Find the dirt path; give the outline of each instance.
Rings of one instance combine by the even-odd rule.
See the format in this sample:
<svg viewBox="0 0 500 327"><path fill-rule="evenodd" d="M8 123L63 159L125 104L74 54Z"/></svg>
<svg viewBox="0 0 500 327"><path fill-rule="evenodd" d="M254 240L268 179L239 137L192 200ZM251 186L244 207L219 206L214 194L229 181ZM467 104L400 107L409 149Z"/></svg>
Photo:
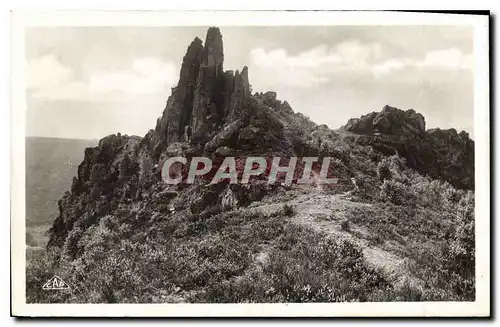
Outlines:
<svg viewBox="0 0 500 327"><path fill-rule="evenodd" d="M362 250L364 256L369 265L382 270L387 277L395 284L410 280L416 286L423 282L413 276L405 267L403 258L391 252L374 245L360 235L369 235L369 231L363 229L359 226L352 225L348 230L341 229L341 223L346 217L345 213L351 208L370 208L372 204L353 202L348 199L345 194L337 195L328 194L319 189L311 188L299 191L295 197L287 199L267 199L263 202L255 202L248 207L237 209L241 210L269 215L283 210L284 204L292 205L296 213L289 219L292 223L310 228L318 232L324 233L327 237L346 238L359 246ZM269 253L271 246L267 244L262 244L260 249L254 256L254 268L260 270L264 267L269 259ZM190 293L170 294L167 302L186 302ZM235 281L244 276L234 276Z"/></svg>
<svg viewBox="0 0 500 327"><path fill-rule="evenodd" d="M292 223L308 227L325 234L329 237L339 237L346 238L359 245L367 262L371 265L382 270L397 282L405 277L413 280L418 283L420 282L411 276L410 272L405 268L404 259L394 253L385 250L372 244L367 239L356 236L360 234L370 232L353 225L347 230L341 229L341 223L344 218L347 210L354 207L360 208L373 206L371 204L355 202L346 199L344 195L338 195L326 194L317 189L311 188L307 193L301 194L292 199L278 203L264 203L253 206L247 209L268 214L281 210L285 203L294 206L296 213L290 219ZM351 233L356 230L359 233Z"/></svg>

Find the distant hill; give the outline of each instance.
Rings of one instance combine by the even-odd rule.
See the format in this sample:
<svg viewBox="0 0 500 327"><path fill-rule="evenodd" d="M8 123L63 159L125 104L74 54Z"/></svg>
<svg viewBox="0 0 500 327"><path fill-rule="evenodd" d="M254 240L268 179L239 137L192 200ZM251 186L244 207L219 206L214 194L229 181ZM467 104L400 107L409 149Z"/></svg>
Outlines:
<svg viewBox="0 0 500 327"><path fill-rule="evenodd" d="M77 168L84 157L84 151L86 147L91 147L97 144L96 140L67 139L57 138L32 137L26 137L26 221L28 226L38 225L51 223L58 214L58 208L57 203L64 193L70 189L72 178L77 175Z"/></svg>

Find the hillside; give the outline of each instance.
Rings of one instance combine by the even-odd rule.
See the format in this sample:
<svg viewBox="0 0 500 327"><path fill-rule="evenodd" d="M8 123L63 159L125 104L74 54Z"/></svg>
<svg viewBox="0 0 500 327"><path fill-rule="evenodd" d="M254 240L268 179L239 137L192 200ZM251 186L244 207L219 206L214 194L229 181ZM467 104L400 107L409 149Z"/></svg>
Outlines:
<svg viewBox="0 0 500 327"><path fill-rule="evenodd" d="M360 124L388 127L381 131L389 136L381 139L379 130L365 131L352 121L338 133L316 124L300 113L295 113L288 102L279 100L275 92L251 93L248 67L236 72L223 70L224 58L222 36L218 28L209 28L204 44L198 37L191 42L183 59L180 77L155 128L142 137L117 134L102 139L95 148L87 148L71 187L59 202L59 214L51 228L46 257L31 261L27 269L27 297L29 302L285 302L474 300L474 204L473 183L458 184L451 173L460 168L461 160L452 157L454 141L425 130L422 116L413 111L402 120L400 110L383 108L379 119ZM286 184L283 175L271 184L265 174L251 180L250 184L230 184L227 179L215 184L200 177L192 184L185 182L185 171L181 173L184 182L174 185L162 181L161 168L164 160L176 156L186 158L188 167L194 157L206 157L219 164L227 157L234 157L237 167L242 167L246 158L257 156L267 158L278 156L288 162L294 157L332 158L328 173L338 179L337 184L321 185L313 181L308 184ZM55 273L74 287L71 291L55 293L40 291L40 286ZM464 158L473 158L473 143L461 133ZM417 132L425 149L414 151L410 142ZM429 160L434 156L443 168L432 170ZM297 175L306 168L300 163ZM462 167L470 173L471 166Z"/></svg>

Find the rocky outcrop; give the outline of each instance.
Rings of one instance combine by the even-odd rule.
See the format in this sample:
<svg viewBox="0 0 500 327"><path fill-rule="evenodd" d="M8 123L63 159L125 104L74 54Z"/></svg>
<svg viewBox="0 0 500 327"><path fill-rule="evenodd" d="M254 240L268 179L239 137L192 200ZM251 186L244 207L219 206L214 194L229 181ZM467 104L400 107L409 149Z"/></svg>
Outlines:
<svg viewBox="0 0 500 327"><path fill-rule="evenodd" d="M425 120L423 116L412 109L405 111L387 105L383 107L381 112L375 112L362 116L359 118L350 119L343 129L347 131L362 134L367 134L380 133L396 135L401 134L422 134L425 130Z"/></svg>
<svg viewBox="0 0 500 327"><path fill-rule="evenodd" d="M454 129L431 129L427 131L427 138L430 142L429 147L433 151L427 151L436 158L428 157L429 162L437 161L439 164L434 166L435 172L435 176L447 176L449 181L455 186L463 188L474 189L474 151L475 143L464 130L459 133Z"/></svg>
<svg viewBox="0 0 500 327"><path fill-rule="evenodd" d="M373 134L374 130L373 122L378 113L375 112L369 113L371 114L364 115L359 118L352 118L347 122L348 123L341 128L344 130L360 134L365 134L369 135Z"/></svg>
<svg viewBox="0 0 500 327"><path fill-rule="evenodd" d="M237 69L233 80L233 84L231 88L232 92L230 93L229 108L226 109L228 120L230 122L241 117L247 111L249 106L250 88L249 80L248 75L248 69L246 66L242 69L241 74Z"/></svg>
<svg viewBox="0 0 500 327"><path fill-rule="evenodd" d="M78 174L73 180L71 192L67 192L59 202L59 208L60 214L54 222L51 231L51 236L48 246L61 246L69 232L74 228L84 229L94 223L97 219L116 209L119 202L140 198L141 190L148 188L156 177L153 170L153 164L146 148L141 143L142 138L135 136L129 136L117 134L108 136L100 140L97 147L85 149L85 158L78 167Z"/></svg>
<svg viewBox="0 0 500 327"><path fill-rule="evenodd" d="M177 86L172 89L172 94L168 99L167 104L162 116L158 121L155 130L156 135L150 138L157 138L159 142L167 144L171 142L179 141L183 137L185 126L190 124L192 120L192 110L195 92L197 88L199 72L203 53L203 47L202 42L199 38L195 38L188 47L186 55L184 56L179 79Z"/></svg>
<svg viewBox="0 0 500 327"><path fill-rule="evenodd" d="M197 80L196 88L194 94L194 100L192 108L192 120L190 125L195 132L204 124L207 119L211 119L214 123L222 121L225 90L225 75L223 69L223 59L224 61L222 36L218 28L210 28L207 33L206 40L202 54L202 59Z"/></svg>
<svg viewBox="0 0 500 327"><path fill-rule="evenodd" d="M155 149L157 157L171 142L181 142L204 143L210 140L209 134L238 119L248 108L248 100L250 96L250 85L248 79L248 67L244 67L241 72L223 71L224 56L222 36L218 28L213 27L208 29L204 46L200 38L195 38L190 45L184 57L177 86L173 88L162 117L158 119L154 134L148 135L150 146Z"/></svg>
<svg viewBox="0 0 500 327"><path fill-rule="evenodd" d="M438 129L425 130L425 120L423 116L411 109L405 111L385 105L381 112L373 112L358 118L350 119L347 124L341 127L341 131L359 134L359 136L347 136L346 139L351 140L359 144L371 146L375 149L387 155L398 154L406 159L407 165L423 174L427 174L434 178L438 178L449 182L456 187L474 189L474 143L465 132L458 133L455 129L444 130Z"/></svg>
<svg viewBox="0 0 500 327"><path fill-rule="evenodd" d="M235 145L231 143L236 137L238 131L242 128L243 124L241 120L238 119L233 122L229 124L221 131L214 136L210 141L206 143L205 148L208 152L211 152L222 146Z"/></svg>

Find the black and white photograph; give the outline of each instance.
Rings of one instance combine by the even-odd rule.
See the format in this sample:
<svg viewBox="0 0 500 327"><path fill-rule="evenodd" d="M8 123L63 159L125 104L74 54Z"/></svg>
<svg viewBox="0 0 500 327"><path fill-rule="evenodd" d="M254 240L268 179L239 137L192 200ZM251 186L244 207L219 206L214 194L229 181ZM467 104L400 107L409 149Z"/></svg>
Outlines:
<svg viewBox="0 0 500 327"><path fill-rule="evenodd" d="M265 12L259 17L249 12L146 13L113 12L109 20L90 12L54 13L13 13L12 95L13 153L11 230L13 313L22 316L375 316L488 316L490 312L490 269L488 15L387 12ZM107 313L99 312L97 304L114 304Z"/></svg>

